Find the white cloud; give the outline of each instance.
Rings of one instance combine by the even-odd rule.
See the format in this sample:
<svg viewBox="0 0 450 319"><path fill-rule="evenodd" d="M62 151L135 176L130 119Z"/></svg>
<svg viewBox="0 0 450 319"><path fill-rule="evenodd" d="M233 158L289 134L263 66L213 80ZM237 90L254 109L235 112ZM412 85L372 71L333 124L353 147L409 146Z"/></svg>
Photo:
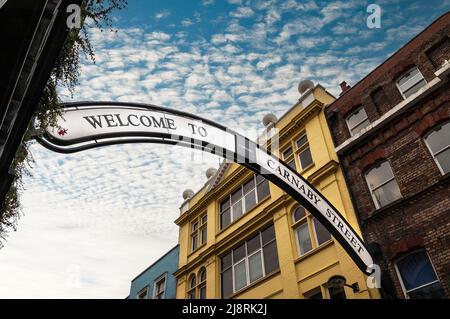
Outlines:
<svg viewBox="0 0 450 319"><path fill-rule="evenodd" d="M230 16L234 18L246 18L251 17L254 13L254 11L249 7L239 7L234 11L230 13Z"/></svg>
<svg viewBox="0 0 450 319"><path fill-rule="evenodd" d="M162 19L168 17L170 15L170 11L167 10L163 10L155 14L155 19Z"/></svg>
<svg viewBox="0 0 450 319"><path fill-rule="evenodd" d="M186 18L181 21L181 25L184 27L188 27L192 25L193 24L194 24L192 20L187 18Z"/></svg>

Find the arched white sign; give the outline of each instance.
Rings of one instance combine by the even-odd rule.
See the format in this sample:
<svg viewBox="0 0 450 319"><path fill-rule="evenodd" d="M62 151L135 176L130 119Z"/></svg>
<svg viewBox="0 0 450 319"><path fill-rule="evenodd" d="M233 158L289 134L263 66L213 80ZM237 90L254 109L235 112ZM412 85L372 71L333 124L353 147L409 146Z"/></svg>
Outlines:
<svg viewBox="0 0 450 319"><path fill-rule="evenodd" d="M363 272L370 274L373 261L364 243L354 230L333 205L299 174L275 156L260 146L241 135L218 124L191 114L151 105L130 103L108 102L65 103L63 115L57 119L57 126L47 128L43 135L36 138L42 145L56 152L70 153L102 146L123 143L147 143L174 144L195 148L215 154L240 164L263 176L288 193L318 219L343 247Z"/></svg>

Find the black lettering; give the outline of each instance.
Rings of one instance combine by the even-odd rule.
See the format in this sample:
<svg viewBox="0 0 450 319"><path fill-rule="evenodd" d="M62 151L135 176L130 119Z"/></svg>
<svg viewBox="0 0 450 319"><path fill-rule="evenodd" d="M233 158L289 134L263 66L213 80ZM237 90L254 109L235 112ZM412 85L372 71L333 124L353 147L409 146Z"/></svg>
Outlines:
<svg viewBox="0 0 450 319"><path fill-rule="evenodd" d="M206 129L203 127L199 127L198 130L199 134L203 137L206 137L207 135Z"/></svg>
<svg viewBox="0 0 450 319"><path fill-rule="evenodd" d="M108 127L117 127L118 125L118 124L114 122L114 120L113 115L109 114L105 114L107 115L103 115L103 116L105 119L107 123ZM113 125L114 124L116 125Z"/></svg>
<svg viewBox="0 0 450 319"><path fill-rule="evenodd" d="M340 228L343 233L343 228L344 224L340 221L338 221L337 229L338 228Z"/></svg>
<svg viewBox="0 0 450 319"><path fill-rule="evenodd" d="M149 117L144 115L143 114L140 118L140 122L143 123L141 124L147 127L151 127L151 121ZM143 121L145 120L146 122Z"/></svg>
<svg viewBox="0 0 450 319"><path fill-rule="evenodd" d="M333 216L332 215L332 211L331 210L327 208L326 215L329 217Z"/></svg>
<svg viewBox="0 0 450 319"><path fill-rule="evenodd" d="M274 169L274 167L272 167L271 162L273 164L274 163L273 160L269 159L267 162L267 164L270 168Z"/></svg>
<svg viewBox="0 0 450 319"><path fill-rule="evenodd" d="M136 119L137 120L138 120L138 116L133 114L130 114L127 118L128 122L133 126L139 126L139 124L133 123L131 120L132 117Z"/></svg>
<svg viewBox="0 0 450 319"><path fill-rule="evenodd" d="M153 122L153 126L156 127L160 128L161 127L166 128L165 121L164 123L164 118L161 117L158 123L157 119L155 117L151 116Z"/></svg>
<svg viewBox="0 0 450 319"><path fill-rule="evenodd" d="M195 135L196 135L196 128L197 126L193 124L189 123L188 122L188 126L191 127L192 131L192 134Z"/></svg>
<svg viewBox="0 0 450 319"><path fill-rule="evenodd" d="M102 116L98 115L98 119L97 120L95 116L89 116L83 117L86 121L94 127L95 130L97 128L97 124L100 128L102 128L102 124L101 117Z"/></svg>
<svg viewBox="0 0 450 319"><path fill-rule="evenodd" d="M167 118L167 122L168 128L174 130L176 129L175 124L173 119L171 119Z"/></svg>
<svg viewBox="0 0 450 319"><path fill-rule="evenodd" d="M128 121L126 124L123 123L121 118L120 115L121 114L115 114L116 117L118 122L119 122L119 126L123 127L123 126L127 127L125 126L129 126L129 125Z"/></svg>
<svg viewBox="0 0 450 319"><path fill-rule="evenodd" d="M348 229L346 229L344 233L344 234L347 238L351 240L352 238L352 236L350 235L352 235Z"/></svg>

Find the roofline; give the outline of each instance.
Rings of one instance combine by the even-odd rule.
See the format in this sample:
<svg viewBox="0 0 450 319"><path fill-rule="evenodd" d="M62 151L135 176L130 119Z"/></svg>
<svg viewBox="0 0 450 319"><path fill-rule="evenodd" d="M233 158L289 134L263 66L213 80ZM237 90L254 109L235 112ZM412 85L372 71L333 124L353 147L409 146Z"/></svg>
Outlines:
<svg viewBox="0 0 450 319"><path fill-rule="evenodd" d="M320 88L324 90L325 92L336 100L337 98L331 93L323 86L319 83L317 83L314 87L308 90L307 92L303 93L296 103L292 106L278 119L276 123L274 123L274 127L276 125L286 116L300 103L304 100L309 93L312 92L318 88Z"/></svg>
<svg viewBox="0 0 450 319"><path fill-rule="evenodd" d="M362 78L357 82L349 89L341 94L338 98L327 106L325 107L327 108L338 102L340 99L350 92L356 87L360 85L365 79L371 76L374 72L385 64L399 54L399 52L405 48L411 43L424 33L426 31L434 25L440 20L445 17L445 16L450 15L450 11L447 11L436 19L424 29L419 33L398 49L395 53L390 56L365 76Z"/></svg>
<svg viewBox="0 0 450 319"><path fill-rule="evenodd" d="M132 282L134 281L144 273L160 261L170 253L174 250L179 247L179 244L178 244L172 248L159 258L144 270L140 273L134 278L130 281Z"/></svg>

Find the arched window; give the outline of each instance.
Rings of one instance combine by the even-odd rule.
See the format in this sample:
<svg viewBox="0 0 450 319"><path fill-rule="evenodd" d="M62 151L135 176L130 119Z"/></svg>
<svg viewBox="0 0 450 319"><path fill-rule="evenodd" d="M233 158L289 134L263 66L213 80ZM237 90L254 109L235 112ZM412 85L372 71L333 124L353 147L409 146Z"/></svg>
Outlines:
<svg viewBox="0 0 450 319"><path fill-rule="evenodd" d="M410 253L398 260L395 265L402 287L407 298L416 299L435 298L445 298L445 293L429 257L425 250L419 250Z"/></svg>
<svg viewBox="0 0 450 319"><path fill-rule="evenodd" d="M188 286L188 299L196 299L196 295L195 291L196 287L196 278L195 274L193 274L189 277Z"/></svg>
<svg viewBox="0 0 450 319"><path fill-rule="evenodd" d="M429 133L426 135L425 140L426 144L437 164L442 174L450 173L450 122L445 122L447 123L440 124Z"/></svg>
<svg viewBox="0 0 450 319"><path fill-rule="evenodd" d="M410 69L399 78L396 83L401 93L405 99L412 95L418 91L427 84L427 83L419 69L415 66Z"/></svg>
<svg viewBox="0 0 450 319"><path fill-rule="evenodd" d="M366 180L376 208L382 207L402 197L400 191L399 187L396 181L391 167L388 161L384 161L379 163L375 166L368 170L365 175Z"/></svg>
<svg viewBox="0 0 450 319"><path fill-rule="evenodd" d="M331 235L317 219L311 216L306 210L303 206L298 206L293 210L292 215L293 227L297 241L298 251L300 256L305 254L313 249L330 240L331 239Z"/></svg>
<svg viewBox="0 0 450 319"><path fill-rule="evenodd" d="M199 280L198 289L198 293L199 299L206 299L206 270L205 268L201 268L198 276Z"/></svg>

